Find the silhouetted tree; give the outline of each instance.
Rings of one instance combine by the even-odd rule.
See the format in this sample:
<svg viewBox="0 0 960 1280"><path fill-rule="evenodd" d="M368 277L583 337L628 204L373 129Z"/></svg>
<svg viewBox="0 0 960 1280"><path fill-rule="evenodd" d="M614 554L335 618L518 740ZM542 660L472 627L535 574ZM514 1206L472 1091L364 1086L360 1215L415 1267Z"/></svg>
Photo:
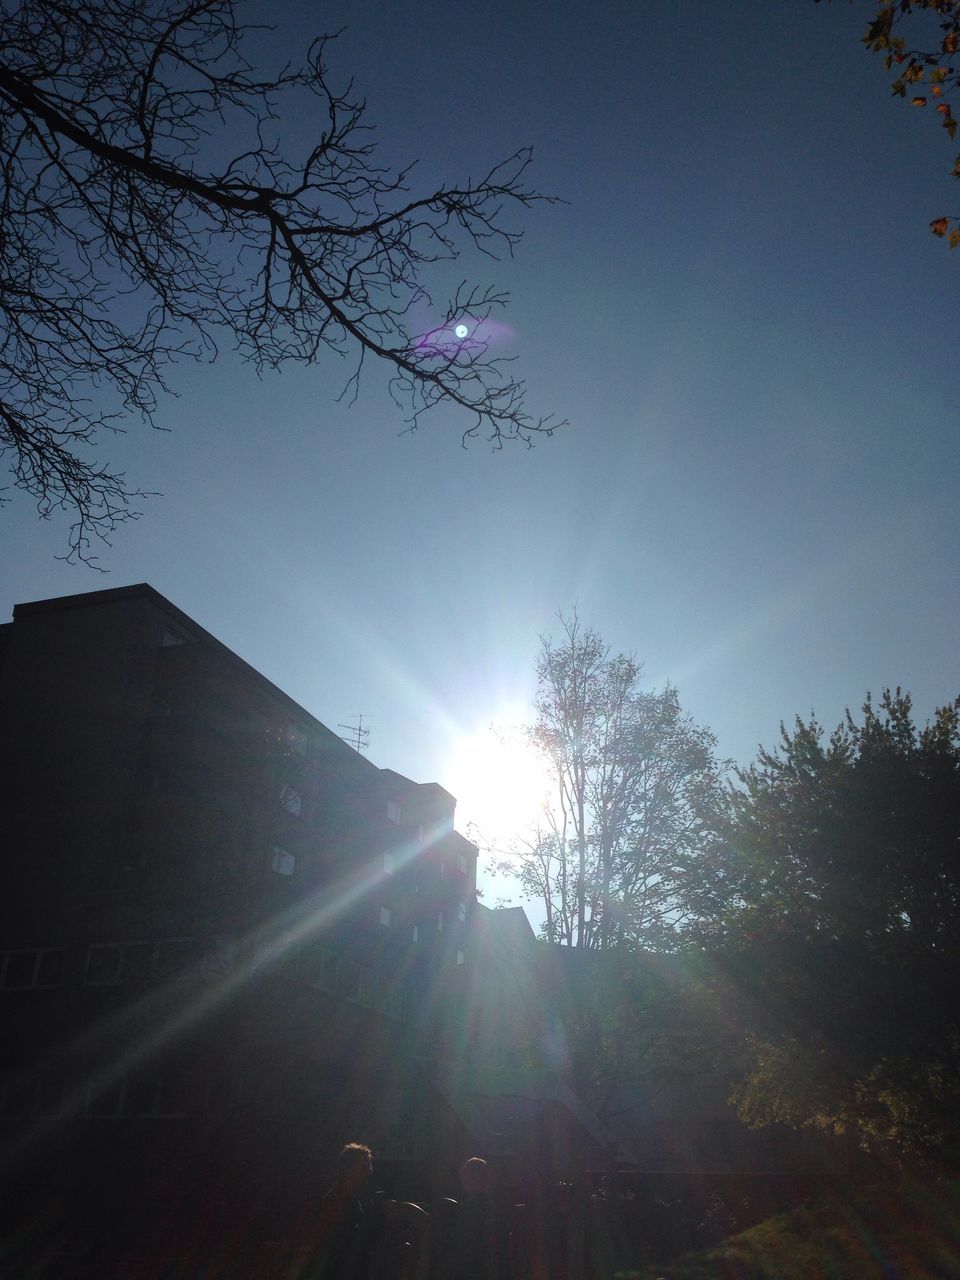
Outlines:
<svg viewBox="0 0 960 1280"><path fill-rule="evenodd" d="M410 332L411 305L428 300L422 269L472 246L489 255L512 250L520 235L504 223L504 206L526 206L544 198L524 185L529 152L520 150L479 178L411 195L406 170L394 173L375 164L360 100L332 86L324 61L329 38L315 40L303 67L263 78L245 60L237 0L21 0L0 11L0 162L2 173L0 256L0 451L7 454L16 484L36 499L42 516L60 507L75 514L70 554L83 555L91 535L106 536L133 513L125 476L93 461L89 447L123 409L151 418L171 360L212 356L224 335L259 369L314 362L325 349L356 358L353 386L365 357L377 357L392 370L391 392L413 428L425 410L446 402L466 412L464 435L527 441L560 425L525 412L523 386L489 355L483 325L505 294L462 285L428 334ZM318 115L310 150L296 158L284 148L284 120Z"/></svg>
<svg viewBox="0 0 960 1280"><path fill-rule="evenodd" d="M526 896L543 904L546 936L551 940L588 949L617 946L673 948L684 929L713 903L721 879L709 815L723 802L722 765L716 760L714 736L682 711L675 688L647 692L640 688L641 668L631 656L613 656L597 632L583 628L576 614L561 619L563 634L560 644L544 638L537 666L536 722L527 730L531 744L543 755L552 785L539 826L500 869L518 878Z"/></svg>
<svg viewBox="0 0 960 1280"><path fill-rule="evenodd" d="M749 1066L739 1097L742 1115L755 1125L781 1120L800 1126L856 1131L862 1139L930 1153L943 1150L960 1117L960 700L939 709L932 723L919 731L913 722L909 695L886 690L877 708L868 697L859 723L850 713L827 740L815 719L783 732L779 750L761 752L756 763L741 774L728 836L730 872L737 880L737 899L704 942L726 956L731 1004L747 1033Z"/></svg>
<svg viewBox="0 0 960 1280"><path fill-rule="evenodd" d="M636 1122L663 1088L675 1091L682 1080L693 1096L731 1077L739 1046L736 1029L727 1021L723 990L710 957L699 951L664 956L617 947L578 956L561 967L562 980L555 984L554 999L563 1029L566 1064L577 1091L616 1133L619 1124Z"/></svg>

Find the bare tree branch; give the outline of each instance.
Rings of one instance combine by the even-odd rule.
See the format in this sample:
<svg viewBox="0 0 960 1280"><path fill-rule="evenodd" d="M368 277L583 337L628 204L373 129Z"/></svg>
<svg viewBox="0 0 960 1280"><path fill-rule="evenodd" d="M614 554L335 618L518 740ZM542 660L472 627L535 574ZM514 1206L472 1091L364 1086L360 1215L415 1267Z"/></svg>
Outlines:
<svg viewBox="0 0 960 1280"><path fill-rule="evenodd" d="M324 60L330 37L316 39L303 66L260 80L243 56L237 0L26 0L0 15L0 452L7 453L16 485L34 497L42 516L62 507L75 515L69 554L85 559L91 537L107 538L120 522L137 515L124 476L89 459L103 427L118 431L118 415L132 410L151 423L167 365L181 358L213 358L221 334L259 369L317 361L325 350L354 357L358 364L346 387L353 391L365 355L386 361L393 371L390 389L409 430L436 404L451 403L467 413L462 439L482 435L496 445L550 434L563 423L526 412L523 383L490 351L484 327L508 299L496 289L462 285L426 340L408 325L413 304L432 304L424 276L430 267L475 249L490 257L512 253L521 235L504 221L504 211L549 200L525 185L530 151L521 149L476 180L411 195L408 170L394 172L375 164L363 102L331 86ZM309 109L320 114L319 137L299 161L281 150L282 119Z"/></svg>

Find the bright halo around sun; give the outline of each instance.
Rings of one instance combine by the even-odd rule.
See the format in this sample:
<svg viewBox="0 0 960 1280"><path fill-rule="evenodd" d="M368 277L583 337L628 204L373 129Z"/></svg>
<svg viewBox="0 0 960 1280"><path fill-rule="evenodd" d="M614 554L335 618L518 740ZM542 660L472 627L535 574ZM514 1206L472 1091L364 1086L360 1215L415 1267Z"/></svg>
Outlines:
<svg viewBox="0 0 960 1280"><path fill-rule="evenodd" d="M454 333L456 338L462 340L468 337L469 333L469 327L463 323L459 323L455 326Z"/></svg>
<svg viewBox="0 0 960 1280"><path fill-rule="evenodd" d="M451 769L453 793L457 800L457 825L463 831L468 823L475 824L482 839L501 845L529 832L542 816L550 788L549 773L541 757L525 740L519 728L509 730L488 726L465 735L458 744Z"/></svg>

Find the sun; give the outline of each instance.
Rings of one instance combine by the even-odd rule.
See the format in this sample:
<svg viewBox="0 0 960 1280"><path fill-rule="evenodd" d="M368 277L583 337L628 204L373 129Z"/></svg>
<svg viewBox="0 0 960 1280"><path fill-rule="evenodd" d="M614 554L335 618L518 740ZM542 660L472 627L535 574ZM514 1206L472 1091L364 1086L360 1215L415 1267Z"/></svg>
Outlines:
<svg viewBox="0 0 960 1280"><path fill-rule="evenodd" d="M542 815L550 787L549 773L542 758L526 741L520 729L486 726L465 734L457 744L451 769L453 793L457 799L458 826L462 829L472 822L485 839L500 844L527 833Z"/></svg>

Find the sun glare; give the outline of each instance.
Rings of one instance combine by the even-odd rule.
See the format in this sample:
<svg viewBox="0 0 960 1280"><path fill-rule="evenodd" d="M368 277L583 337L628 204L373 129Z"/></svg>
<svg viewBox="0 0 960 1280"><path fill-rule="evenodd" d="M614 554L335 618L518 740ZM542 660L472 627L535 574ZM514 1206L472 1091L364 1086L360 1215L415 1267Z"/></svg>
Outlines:
<svg viewBox="0 0 960 1280"><path fill-rule="evenodd" d="M454 791L458 801L458 825L462 831L467 823L474 823L484 838L499 844L509 841L511 837L526 834L542 813L549 788L548 772L538 754L527 744L519 730L487 726L465 735L458 746L452 771Z"/></svg>

